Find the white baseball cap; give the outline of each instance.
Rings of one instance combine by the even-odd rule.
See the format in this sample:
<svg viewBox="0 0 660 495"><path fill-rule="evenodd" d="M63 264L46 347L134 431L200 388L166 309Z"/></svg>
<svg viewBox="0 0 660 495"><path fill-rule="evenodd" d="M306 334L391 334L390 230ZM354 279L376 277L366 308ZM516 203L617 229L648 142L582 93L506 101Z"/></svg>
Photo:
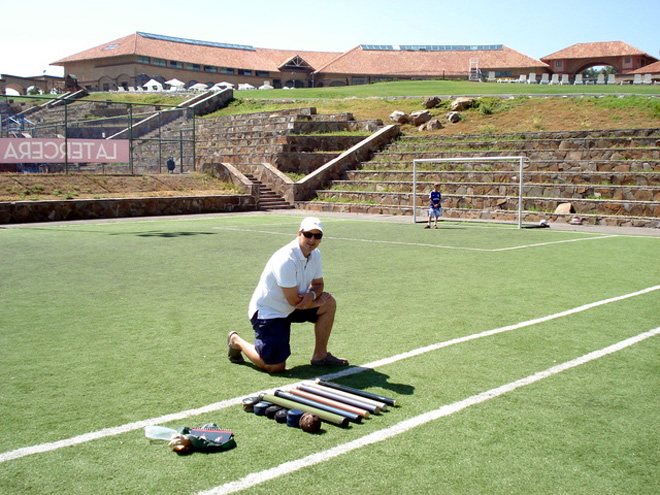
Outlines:
<svg viewBox="0 0 660 495"><path fill-rule="evenodd" d="M323 232L322 224L319 218L313 217L307 217L302 220L300 226L299 231L305 232L313 230L318 230L321 232Z"/></svg>

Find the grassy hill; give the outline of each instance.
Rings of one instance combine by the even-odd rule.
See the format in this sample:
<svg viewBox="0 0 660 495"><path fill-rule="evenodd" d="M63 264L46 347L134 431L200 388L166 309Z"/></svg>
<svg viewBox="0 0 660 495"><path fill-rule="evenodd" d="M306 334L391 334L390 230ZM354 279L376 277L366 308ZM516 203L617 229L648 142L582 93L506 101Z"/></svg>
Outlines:
<svg viewBox="0 0 660 495"><path fill-rule="evenodd" d="M560 96L532 97L523 95L502 98L490 96L477 97L477 106L462 112L462 120L456 124L447 123L445 118L453 97L444 97L440 106L430 110L434 117L445 123L445 127L434 134L487 134L529 131L557 131L594 129L651 128L660 126L660 97L635 95L621 96L590 96L566 97ZM229 106L209 116L266 111L304 106L315 106L319 113L351 112L356 119L379 119L388 124L390 114L397 110L408 113L418 110L423 110L425 97L385 98L356 98L275 100L245 98L240 94ZM403 126L403 132L419 132L412 126Z"/></svg>
<svg viewBox="0 0 660 495"><path fill-rule="evenodd" d="M480 96L478 106L463 113L463 121L435 132L440 134L499 133L527 131L550 131L599 129L660 127L660 87L653 85L593 85L571 86L483 83L460 81L399 81L348 87L258 91L234 91L234 100L229 106L206 117L308 106L315 106L319 113L351 112L357 119L382 119L386 124L392 111L398 110L409 112L423 109L423 101L430 96L441 96L444 104L432 110L433 115L442 121L452 98L462 95ZM123 94L94 93L89 98L176 105L187 98L181 95ZM404 132L418 130L404 127Z"/></svg>

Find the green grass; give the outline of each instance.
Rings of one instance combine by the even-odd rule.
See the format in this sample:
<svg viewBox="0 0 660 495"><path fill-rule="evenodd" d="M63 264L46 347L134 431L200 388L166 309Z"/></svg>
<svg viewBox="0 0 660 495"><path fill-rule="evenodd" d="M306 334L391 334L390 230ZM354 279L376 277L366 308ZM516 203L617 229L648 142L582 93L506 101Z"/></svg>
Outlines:
<svg viewBox="0 0 660 495"><path fill-rule="evenodd" d="M4 452L213 404L334 371L309 367L313 338L310 325L295 325L288 372L273 377L245 365L232 365L226 360L225 336L230 329L251 336L246 313L249 298L267 258L294 235L301 217L286 215L227 215L187 219L168 219L30 226L0 229L2 310L0 314L0 421ZM330 349L358 366L437 343L539 318L657 285L660 278L660 237L617 236L493 225L446 222L436 232L405 221L389 222L328 217L322 246L326 286L339 303ZM365 493L532 494L656 494L660 486L656 471L660 458L657 441L660 337L656 336L625 349L420 426L403 434L250 488L249 493L343 494L359 489ZM227 452L179 457L162 444L151 444L140 429L0 463L0 494L135 494L196 493L360 438L406 420L561 364L659 326L660 290L652 292L492 336L475 339L344 376L335 381L397 398L401 406L346 429L325 425L322 434L311 435L247 413L236 405L165 423L176 428L213 422L236 431L237 448Z"/></svg>
<svg viewBox="0 0 660 495"><path fill-rule="evenodd" d="M660 94L660 89L655 85L547 85L479 83L465 81L433 80L424 81L403 81L383 82L365 85L353 86L318 88L303 88L292 90L285 90L281 89L264 91L258 90L236 91L234 97L263 99L336 98L397 97L445 95L540 95L547 94L551 95L566 94L627 94L656 95Z"/></svg>

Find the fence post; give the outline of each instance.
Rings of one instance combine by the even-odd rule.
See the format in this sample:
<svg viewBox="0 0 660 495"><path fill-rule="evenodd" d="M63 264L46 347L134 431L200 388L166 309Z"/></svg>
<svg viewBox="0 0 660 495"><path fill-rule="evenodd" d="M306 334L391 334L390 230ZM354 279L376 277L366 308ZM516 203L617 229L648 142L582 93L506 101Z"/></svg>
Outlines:
<svg viewBox="0 0 660 495"><path fill-rule="evenodd" d="M158 111L158 146L159 150L158 165L159 173L162 173L162 161L163 155L162 150L163 152L162 145L162 111Z"/></svg>
<svg viewBox="0 0 660 495"><path fill-rule="evenodd" d="M133 104L129 103L129 117L128 121L129 133L129 167L131 175L133 175L133 148L132 125L133 118L132 111L132 105Z"/></svg>
<svg viewBox="0 0 660 495"><path fill-rule="evenodd" d="M184 163L183 136L183 130L179 130L179 156L180 168L180 172L183 173L184 169Z"/></svg>
<svg viewBox="0 0 660 495"><path fill-rule="evenodd" d="M68 173L68 155L69 151L68 146L68 106L65 102L64 109L64 132L65 148L64 146L65 152L65 173Z"/></svg>

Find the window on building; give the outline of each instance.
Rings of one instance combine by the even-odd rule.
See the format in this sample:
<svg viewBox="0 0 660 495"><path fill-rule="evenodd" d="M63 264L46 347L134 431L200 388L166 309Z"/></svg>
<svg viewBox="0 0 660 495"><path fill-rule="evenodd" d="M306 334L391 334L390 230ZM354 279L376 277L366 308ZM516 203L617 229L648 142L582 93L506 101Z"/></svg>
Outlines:
<svg viewBox="0 0 660 495"><path fill-rule="evenodd" d="M268 71L256 71L256 76L259 77L268 78L270 75Z"/></svg>
<svg viewBox="0 0 660 495"><path fill-rule="evenodd" d="M138 63L143 64L150 64L150 58L145 56L138 56Z"/></svg>
<svg viewBox="0 0 660 495"><path fill-rule="evenodd" d="M153 58L152 61L152 65L161 66L167 66L167 61L164 59L157 58Z"/></svg>
<svg viewBox="0 0 660 495"><path fill-rule="evenodd" d="M175 68L182 69L183 67L183 63L178 61L169 61L169 67L171 68Z"/></svg>
<svg viewBox="0 0 660 495"><path fill-rule="evenodd" d="M555 67L560 68L563 66L563 61L556 61L555 63Z"/></svg>
<svg viewBox="0 0 660 495"><path fill-rule="evenodd" d="M209 66L205 65L204 68L204 72L215 73L217 72L217 68L214 66Z"/></svg>
<svg viewBox="0 0 660 495"><path fill-rule="evenodd" d="M242 69L238 69L238 74L241 75L247 76L251 76L253 75L252 70Z"/></svg>
<svg viewBox="0 0 660 495"><path fill-rule="evenodd" d="M235 74L235 69L232 68L222 67L221 66L220 71L223 74Z"/></svg>
<svg viewBox="0 0 660 495"><path fill-rule="evenodd" d="M189 70L198 71L202 70L199 64L192 64L188 63L187 65L187 69Z"/></svg>

